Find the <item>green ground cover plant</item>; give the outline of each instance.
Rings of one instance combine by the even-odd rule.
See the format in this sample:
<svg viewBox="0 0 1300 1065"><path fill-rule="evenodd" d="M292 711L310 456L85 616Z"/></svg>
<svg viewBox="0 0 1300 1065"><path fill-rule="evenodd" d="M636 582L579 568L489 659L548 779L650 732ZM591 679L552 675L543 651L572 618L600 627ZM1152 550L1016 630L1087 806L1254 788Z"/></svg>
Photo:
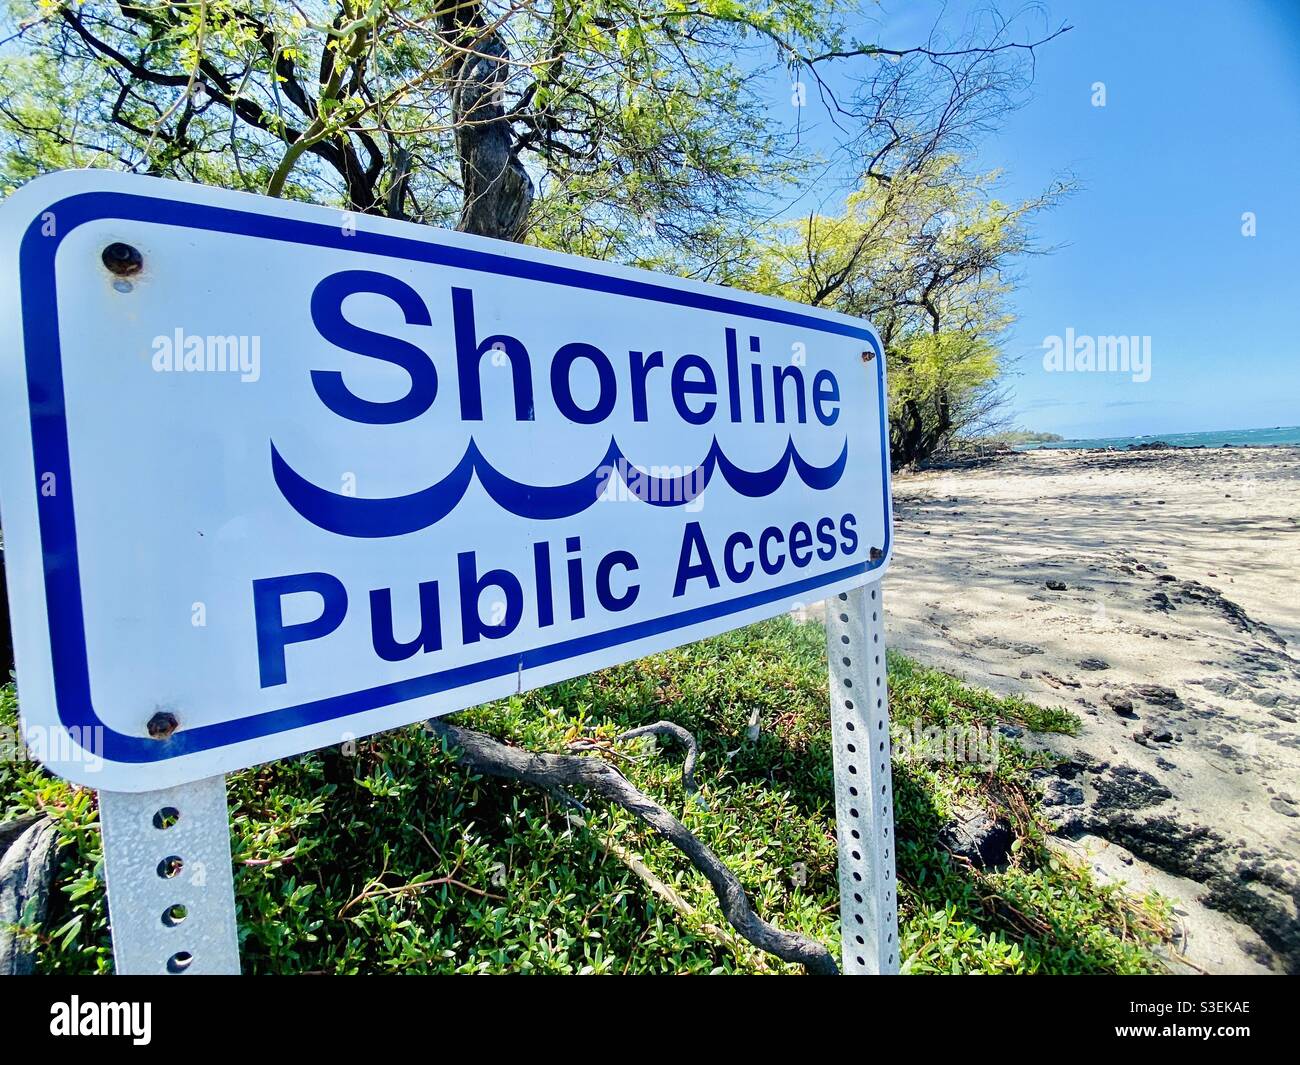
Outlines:
<svg viewBox="0 0 1300 1065"><path fill-rule="evenodd" d="M625 812L576 797L582 808L526 787L477 776L454 765L439 741L417 726L230 775L229 793L243 966L246 973L768 973L794 971L738 939L726 926L706 881L676 851ZM612 760L634 784L663 803L732 867L767 920L818 938L838 955L838 896L824 635L821 627L781 618L462 713L456 721L525 748L561 753L579 746ZM1033 771L1048 759L1008 739L995 766L894 759L901 958L908 973L1137 973L1160 969L1152 950L1167 934L1166 904L1103 885L1050 847L1035 808ZM38 809L54 815L65 843L52 910L43 928L26 930L38 942L38 968L45 973L110 972L112 964L95 793L52 778L32 762L0 762L0 806L4 819ZM1030 730L1068 732L1078 725L1070 714L975 689L893 654L888 661L894 725L1016 725ZM1006 868L984 872L948 853L939 838L953 811L974 805L1008 821L1016 839ZM665 718L694 732L700 748L696 796L682 790L680 749L643 740L615 744L616 734ZM13 684L0 688L0 726L17 727Z"/></svg>

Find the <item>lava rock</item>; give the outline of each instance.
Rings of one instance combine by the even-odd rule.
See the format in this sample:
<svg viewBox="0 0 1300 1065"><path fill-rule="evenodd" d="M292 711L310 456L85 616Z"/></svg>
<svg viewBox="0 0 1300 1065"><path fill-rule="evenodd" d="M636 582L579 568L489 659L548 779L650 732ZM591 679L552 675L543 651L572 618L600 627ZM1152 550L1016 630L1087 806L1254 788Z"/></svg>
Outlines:
<svg viewBox="0 0 1300 1065"><path fill-rule="evenodd" d="M1137 685L1130 689L1136 696L1150 703L1171 708L1181 707L1181 701L1175 690L1160 685L1150 684Z"/></svg>
<svg viewBox="0 0 1300 1065"><path fill-rule="evenodd" d="M1082 788L1079 784L1058 778L1054 778L1047 781L1044 786L1042 804L1046 806L1078 806L1084 803L1084 793Z"/></svg>
<svg viewBox="0 0 1300 1065"><path fill-rule="evenodd" d="M1101 700L1111 709L1122 717L1135 717L1134 706L1132 699L1118 693L1104 693Z"/></svg>
<svg viewBox="0 0 1300 1065"><path fill-rule="evenodd" d="M1097 798L1096 807L1101 810L1133 811L1160 804L1172 798L1174 794L1149 773L1127 765L1118 765L1096 780Z"/></svg>
<svg viewBox="0 0 1300 1065"><path fill-rule="evenodd" d="M1055 768L1056 775L1065 780L1072 780L1088 768L1082 756L1079 760L1064 760L1057 764Z"/></svg>
<svg viewBox="0 0 1300 1065"><path fill-rule="evenodd" d="M1202 685L1206 690L1219 695L1227 696L1232 694L1240 688L1239 684L1231 678L1207 678L1196 682Z"/></svg>
<svg viewBox="0 0 1300 1065"><path fill-rule="evenodd" d="M966 859L979 868L993 868L1006 864L1014 838L1009 823L1004 820L993 818L983 810L965 811L946 824L940 831L939 842L954 855Z"/></svg>

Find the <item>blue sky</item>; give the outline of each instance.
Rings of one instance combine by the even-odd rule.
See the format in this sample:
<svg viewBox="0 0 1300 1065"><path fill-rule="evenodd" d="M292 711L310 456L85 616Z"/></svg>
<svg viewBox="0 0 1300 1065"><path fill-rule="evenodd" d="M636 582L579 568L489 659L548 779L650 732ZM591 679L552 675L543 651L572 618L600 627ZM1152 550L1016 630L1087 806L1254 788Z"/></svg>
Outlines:
<svg viewBox="0 0 1300 1065"><path fill-rule="evenodd" d="M1085 438L1300 424L1300 0L1070 0L1050 0L1030 11L1025 33L1066 22L1074 29L1041 49L1027 104L978 144L977 167L1004 170L1000 193L1009 199L1031 196L1065 173L1073 175L1080 189L1038 223L1038 241L1057 250L1024 261L1014 307L1020 319L1006 339L1015 423L1026 428ZM1047 373L1041 365L1044 339L1069 329L1079 336L1139 335L1151 337L1151 378L1141 384L1120 373ZM859 36L889 46L917 43L934 23L960 23L976 5L884 0ZM1256 214L1256 236L1242 236L1243 212ZM810 106L817 140L832 133ZM1092 105L1095 82L1105 83L1106 105Z"/></svg>

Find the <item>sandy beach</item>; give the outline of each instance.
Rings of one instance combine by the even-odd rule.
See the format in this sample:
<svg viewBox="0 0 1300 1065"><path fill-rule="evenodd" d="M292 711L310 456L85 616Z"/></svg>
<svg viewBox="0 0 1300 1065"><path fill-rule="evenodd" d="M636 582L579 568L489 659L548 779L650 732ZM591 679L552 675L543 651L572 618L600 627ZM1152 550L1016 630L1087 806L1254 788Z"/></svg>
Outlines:
<svg viewBox="0 0 1300 1065"><path fill-rule="evenodd" d="M1194 972L1259 972L1300 970L1300 558L1300 447L1119 451L1046 450L1002 455L971 468L901 475L895 481L897 539L885 595L892 647L986 688L1073 709L1084 721L1078 737L1025 737L1069 759L1044 781L1045 803L1064 845L1087 859L1101 874L1174 898L1182 928L1176 946Z"/></svg>

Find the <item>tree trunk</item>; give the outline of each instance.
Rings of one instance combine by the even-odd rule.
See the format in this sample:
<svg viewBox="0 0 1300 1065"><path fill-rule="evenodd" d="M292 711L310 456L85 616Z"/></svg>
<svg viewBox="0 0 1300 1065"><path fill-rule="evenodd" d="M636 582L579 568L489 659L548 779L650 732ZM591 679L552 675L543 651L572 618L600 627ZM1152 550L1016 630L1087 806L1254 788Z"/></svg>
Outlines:
<svg viewBox="0 0 1300 1065"><path fill-rule="evenodd" d="M0 825L0 975L30 975L35 969L34 941L28 933L42 929L58 863L58 833L54 822L48 816L26 817Z"/></svg>
<svg viewBox="0 0 1300 1065"><path fill-rule="evenodd" d="M486 29L479 4L462 0L448 0L451 6L440 15L454 53L451 62L455 74L452 103L463 192L461 216L457 228L463 232L513 241L521 241L533 195L533 184L515 152L511 124L505 116L504 87L508 71L509 54L498 33Z"/></svg>

